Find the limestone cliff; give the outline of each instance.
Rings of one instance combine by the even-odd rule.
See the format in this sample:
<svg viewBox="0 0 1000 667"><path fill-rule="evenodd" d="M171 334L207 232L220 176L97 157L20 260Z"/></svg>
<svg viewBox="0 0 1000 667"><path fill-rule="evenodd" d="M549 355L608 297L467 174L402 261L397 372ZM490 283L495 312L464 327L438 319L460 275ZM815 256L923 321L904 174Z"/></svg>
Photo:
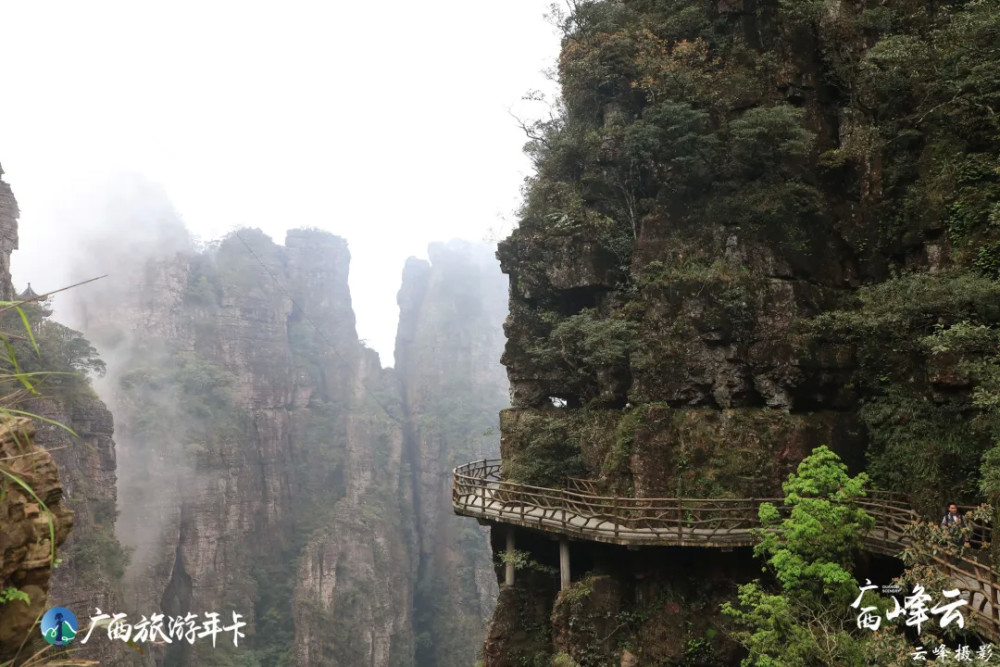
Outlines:
<svg viewBox="0 0 1000 667"><path fill-rule="evenodd" d="M18 205L9 184L2 179L4 171L0 165L0 300L10 300L13 296L13 289L10 279L10 258L12 251L18 247L17 221L19 214Z"/></svg>
<svg viewBox="0 0 1000 667"><path fill-rule="evenodd" d="M16 589L28 599L12 599L0 604L0 662L19 656L23 660L45 645L40 634L34 630L36 619L47 610L53 559L52 552L55 546L64 542L73 525L73 514L63 501L63 492L57 468L48 452L36 445L34 425L30 419L3 417L0 426L0 462L5 472L0 483L0 590ZM17 482L15 478L32 489L30 493ZM38 501L44 503L47 513Z"/></svg>
<svg viewBox="0 0 1000 667"><path fill-rule="evenodd" d="M490 556L482 529L453 515L450 500L450 469L469 460L496 456L497 450L496 420L499 410L508 404L507 384L499 358L504 343L502 324L505 314L506 286L491 249L483 245L455 242L429 246L429 262L412 259L406 265L399 297L400 319L396 343L396 369L402 385L406 462L411 476L417 533L418 560L414 603L417 665L473 665L496 595Z"/></svg>
<svg viewBox="0 0 1000 667"><path fill-rule="evenodd" d="M416 277L410 265L404 276L397 369L381 369L377 355L358 341L347 281L349 254L344 240L317 230L290 231L282 247L257 230L239 230L212 246L196 248L161 193L140 184L111 207L107 236L93 235L85 242L99 263L116 267L109 281L73 296L77 321L106 358L109 372L97 388L115 413L118 456L118 535L132 552L123 591L131 612L236 611L250 624L241 648L172 646L150 657L159 665L210 664L234 664L250 657L262 664L341 665L465 665L474 659L494 595L485 535L458 522L450 515L448 464L497 450L496 434L484 437L506 399L498 359L505 288L496 261L462 246L434 246L431 265Z"/></svg>
<svg viewBox="0 0 1000 667"><path fill-rule="evenodd" d="M325 233L293 232L280 247L258 232L243 229L206 253L193 252L179 235L165 251L124 264L112 299L97 291L83 306L85 328L110 359L109 385L112 409L118 418L121 456L119 534L134 550L125 593L136 610L239 612L250 623L249 650L276 658L290 648L295 563L303 546L329 519L338 501L391 468L391 459L372 461L367 431L358 427L379 364L357 341L346 282L348 255L344 242ZM404 588L392 587L378 603L385 613L403 619L386 623L387 642L405 655L410 644ZM373 532L396 544L394 566L405 576L408 560L398 524L378 525ZM200 664L199 647L175 647L156 659L167 664ZM393 431L394 417L383 411L372 418ZM371 536L340 532L338 538L353 543ZM240 649L226 648L235 661Z"/></svg>
<svg viewBox="0 0 1000 667"><path fill-rule="evenodd" d="M293 605L295 625L295 653L297 665L412 665L414 646L412 596L414 568L412 533L413 512L400 502L409 484L402 474L403 451L402 420L395 378L382 373L374 353L368 353L365 366L352 386L356 403L345 423L342 479L344 494L327 512L327 517L310 536L299 561Z"/></svg>
<svg viewBox="0 0 1000 667"><path fill-rule="evenodd" d="M37 393L19 397L16 408L41 416L31 428L32 446L20 454L26 458L13 464L13 473L19 474L25 462L38 461L48 477L40 478L41 488L55 499L56 528L62 548L58 551L59 566L50 573L39 570L30 576L48 592L49 603L72 607L85 620L95 608L115 609L120 602L118 584L127 556L115 537L116 503L116 463L111 414L93 392L86 374L102 367L89 343L74 331L50 319L45 302L22 305L38 349L24 340L22 319L8 312L3 324L14 336L13 350L21 373L42 372L33 379ZM5 300L15 297L9 272L10 252L17 247L17 205L9 186L0 180L0 282ZM74 650L75 657L124 665L122 646L97 642ZM45 607L45 595L34 595L30 608L34 611ZM8 627L18 632L24 629L19 620ZM27 506L33 521L41 521L36 512ZM18 605L7 604L3 609L10 614ZM10 535L23 534L10 526Z"/></svg>
<svg viewBox="0 0 1000 667"><path fill-rule="evenodd" d="M527 150L539 170L528 186L519 226L497 252L511 285L505 356L514 404L501 418L504 473L513 481L559 487L567 475L592 478L608 494L663 497L759 497L780 494L780 482L812 447L829 444L857 470L866 463L878 483L937 505L950 493L978 502L982 456L996 439L993 409L975 393L995 394L997 312L983 306L997 294L995 113L972 100L999 98L1000 86L975 63L997 59L984 45L997 35L996 3L959 3L961 20L923 3L759 2L688 3L629 1L577 3L565 21L559 71L564 107L555 119L535 125ZM544 664L561 651L563 664L736 664L717 605L748 575L749 554L697 556L683 578L670 565L691 553L669 552L622 567L628 553L574 542L574 558L584 562L575 599L524 576L515 588L503 590L487 646L487 665ZM527 545L542 567L555 564L551 546L540 540ZM944 64L959 82L941 81Z"/></svg>
<svg viewBox="0 0 1000 667"><path fill-rule="evenodd" d="M37 422L36 442L50 452L60 471L65 503L74 513L74 528L60 550L61 563L52 575L50 602L71 608L84 624L97 608L112 613L123 608L120 582L129 556L115 536L117 489L117 470L112 415L105 405L94 395L84 381L79 381L74 392L45 387L47 397L28 402L27 410L72 429L73 435L60 427L46 422ZM95 641L73 649L76 657L95 660L102 664L126 664L131 650L119 642ZM43 350L47 350L49 339L43 329L61 326L47 321L37 336ZM43 353L40 363L45 366L49 358Z"/></svg>

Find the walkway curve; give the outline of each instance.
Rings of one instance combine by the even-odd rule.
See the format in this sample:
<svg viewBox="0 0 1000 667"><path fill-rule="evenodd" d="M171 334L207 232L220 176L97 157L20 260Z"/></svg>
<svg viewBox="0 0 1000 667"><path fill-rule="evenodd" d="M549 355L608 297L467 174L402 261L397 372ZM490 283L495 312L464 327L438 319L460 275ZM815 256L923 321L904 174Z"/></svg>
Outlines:
<svg viewBox="0 0 1000 667"><path fill-rule="evenodd" d="M595 482L569 478L569 489L538 487L500 480L501 460L485 459L454 468L452 497L454 513L483 521L505 523L579 539L629 546L680 546L726 548L752 546L755 542L753 531L760 528L758 509L762 503L771 502L784 511L783 498L747 498L729 499L609 497L597 494ZM963 556L932 556L932 562L963 594L976 629L992 641L1000 644L1000 574L989 566ZM865 537L864 547L872 552L897 558L912 543L905 533L908 526L925 521L900 494L871 490L868 497L854 501L875 519L875 526Z"/></svg>

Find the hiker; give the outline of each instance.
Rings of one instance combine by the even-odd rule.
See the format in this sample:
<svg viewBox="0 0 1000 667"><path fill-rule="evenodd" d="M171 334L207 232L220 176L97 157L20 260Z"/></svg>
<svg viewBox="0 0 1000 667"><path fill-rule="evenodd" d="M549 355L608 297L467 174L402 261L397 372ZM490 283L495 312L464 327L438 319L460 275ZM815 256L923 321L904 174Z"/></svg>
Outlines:
<svg viewBox="0 0 1000 667"><path fill-rule="evenodd" d="M948 511L944 516L941 522L941 527L947 530L953 543L957 547L961 547L965 541L964 534L964 529L965 525L963 517L958 512L958 508L956 504L952 503L948 505Z"/></svg>

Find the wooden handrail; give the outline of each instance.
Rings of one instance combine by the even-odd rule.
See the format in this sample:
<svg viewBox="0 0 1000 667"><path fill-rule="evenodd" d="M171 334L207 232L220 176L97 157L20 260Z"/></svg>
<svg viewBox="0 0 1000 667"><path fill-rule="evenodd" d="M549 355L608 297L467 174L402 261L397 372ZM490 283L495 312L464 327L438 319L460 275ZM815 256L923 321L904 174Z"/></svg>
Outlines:
<svg viewBox="0 0 1000 667"><path fill-rule="evenodd" d="M721 547L752 546L756 530L760 530L759 507L770 502L784 515L789 511L781 498L638 498L595 494L598 485L592 480L568 478L568 489L533 486L501 480L502 465L499 459L483 459L453 469L452 506L457 514L514 524L589 540L625 545L656 545ZM969 610L978 629L994 641L1000 641L1000 575L990 567L962 555L954 554L947 557L931 556L932 562L969 593ZM865 538L865 547L871 551L895 557L912 544L906 533L907 526L925 521L910 505L905 495L874 489L852 502L874 518L875 525ZM989 540L989 527L978 524L973 527Z"/></svg>

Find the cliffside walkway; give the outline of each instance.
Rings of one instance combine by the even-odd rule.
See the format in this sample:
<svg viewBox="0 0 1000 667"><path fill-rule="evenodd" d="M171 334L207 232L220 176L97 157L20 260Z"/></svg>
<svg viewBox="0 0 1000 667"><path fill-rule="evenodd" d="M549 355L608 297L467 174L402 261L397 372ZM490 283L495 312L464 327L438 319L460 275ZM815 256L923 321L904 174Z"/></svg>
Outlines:
<svg viewBox="0 0 1000 667"><path fill-rule="evenodd" d="M598 494L594 481L569 478L569 489L537 487L500 480L501 461L485 459L454 468L452 498L455 514L548 532L560 536L561 585L566 589L570 583L568 537L627 546L678 546L727 548L752 546L755 542L752 531L760 528L758 508L767 501L784 511L783 498L753 498L727 499L611 497ZM989 640L1000 643L1000 574L989 566L959 554L932 556L933 563L964 595L972 622ZM877 491L855 502L876 520L874 528L864 537L866 550L896 558L912 544L905 531L909 525L926 522L901 495ZM514 531L508 532L507 551L514 551ZM513 565L508 563L507 584L513 584Z"/></svg>

